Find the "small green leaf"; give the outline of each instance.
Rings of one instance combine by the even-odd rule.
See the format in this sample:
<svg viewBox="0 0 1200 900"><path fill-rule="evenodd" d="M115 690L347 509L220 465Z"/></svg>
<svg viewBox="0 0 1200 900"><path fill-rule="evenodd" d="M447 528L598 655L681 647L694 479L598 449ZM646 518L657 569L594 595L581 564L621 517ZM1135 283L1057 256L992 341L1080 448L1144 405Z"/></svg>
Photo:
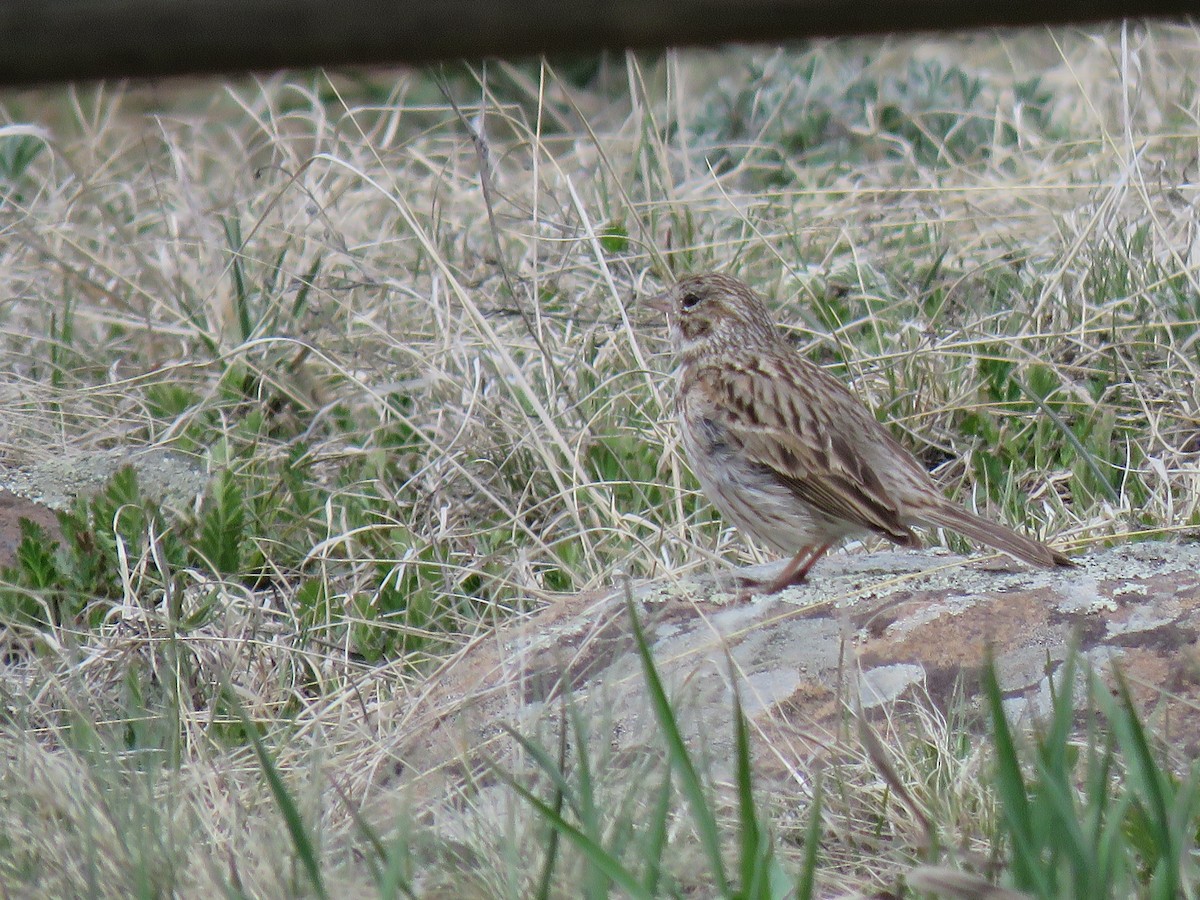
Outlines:
<svg viewBox="0 0 1200 900"><path fill-rule="evenodd" d="M606 253L614 254L623 252L628 249L629 244L627 228L620 222L606 224L600 234L600 245Z"/></svg>

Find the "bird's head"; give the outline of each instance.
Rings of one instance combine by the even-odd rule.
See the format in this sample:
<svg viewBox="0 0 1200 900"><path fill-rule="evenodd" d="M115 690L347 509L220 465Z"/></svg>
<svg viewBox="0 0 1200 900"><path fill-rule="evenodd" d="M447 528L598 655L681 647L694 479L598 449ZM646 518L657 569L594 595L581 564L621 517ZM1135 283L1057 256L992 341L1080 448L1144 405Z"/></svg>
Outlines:
<svg viewBox="0 0 1200 900"><path fill-rule="evenodd" d="M669 289L645 302L650 307L666 315L674 348L686 359L702 354L773 345L781 339L762 298L743 282L728 275L713 273L685 277Z"/></svg>

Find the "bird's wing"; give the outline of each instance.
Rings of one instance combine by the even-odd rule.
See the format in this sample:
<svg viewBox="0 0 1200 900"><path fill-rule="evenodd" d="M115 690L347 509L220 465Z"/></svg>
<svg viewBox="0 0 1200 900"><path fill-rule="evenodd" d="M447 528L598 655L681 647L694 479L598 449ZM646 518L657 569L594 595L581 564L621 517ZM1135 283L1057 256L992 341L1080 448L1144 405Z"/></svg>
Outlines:
<svg viewBox="0 0 1200 900"><path fill-rule="evenodd" d="M892 472L905 479L913 462L908 454L841 383L807 361L769 357L751 364L706 366L695 372L691 395L697 402L696 411L716 420L726 431L730 444L740 447L746 461L762 467L804 502L827 515L885 535L901 544L914 545L918 540L901 518L900 505L876 472L872 458L891 467ZM878 447L882 452L865 453L863 448Z"/></svg>

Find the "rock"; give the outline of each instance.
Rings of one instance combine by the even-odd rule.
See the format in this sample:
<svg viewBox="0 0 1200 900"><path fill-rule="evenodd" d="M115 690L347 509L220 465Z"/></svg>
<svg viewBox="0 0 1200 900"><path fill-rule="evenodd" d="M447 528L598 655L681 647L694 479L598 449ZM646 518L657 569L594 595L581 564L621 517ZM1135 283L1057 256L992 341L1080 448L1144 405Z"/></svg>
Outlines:
<svg viewBox="0 0 1200 900"><path fill-rule="evenodd" d="M1084 657L1107 671L1116 663L1126 672L1145 711L1161 710L1167 739L1193 753L1200 742L1197 636L1200 632L1200 545L1141 542L1076 557L1080 568L1040 572L1006 560L972 561L922 550L833 555L818 565L807 585L738 605L712 579L641 585L632 592L658 667L692 748L704 751L718 777L733 756L731 671L735 673L752 733L773 749L761 756L767 780L794 776L843 722L848 708L860 704L867 714L902 715L906 699L944 709L954 702L978 703L978 674L990 650L994 655L1011 716L1028 721L1050 709L1051 688L1074 640ZM472 767L482 759L498 760L512 744L500 723L524 732L552 727L565 697L579 709L603 712L604 733L592 737L633 758L653 735L655 723L625 607L625 590L619 587L550 603L473 644L442 669L416 704L394 712L405 728L399 780L428 801L454 783L447 765ZM387 712L376 725L386 732Z"/></svg>

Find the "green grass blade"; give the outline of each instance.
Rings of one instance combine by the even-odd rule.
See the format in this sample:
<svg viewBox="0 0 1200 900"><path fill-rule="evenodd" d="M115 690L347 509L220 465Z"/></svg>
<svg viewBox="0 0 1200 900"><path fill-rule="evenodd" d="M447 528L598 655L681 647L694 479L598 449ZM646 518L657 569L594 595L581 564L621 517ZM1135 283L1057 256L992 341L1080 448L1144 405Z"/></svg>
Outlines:
<svg viewBox="0 0 1200 900"><path fill-rule="evenodd" d="M568 701L570 718L575 745L578 749L576 756L577 763L575 776L579 801L578 815L583 830L593 841L600 842L604 835L598 811L588 749L591 745L586 721L577 708ZM602 900L608 896L609 885L597 868L589 865L584 877L583 893L586 897ZM561 751L560 766L565 768L566 740L566 721L560 727L560 735L564 736L560 741Z"/></svg>
<svg viewBox="0 0 1200 900"><path fill-rule="evenodd" d="M537 891L535 895L539 900L549 900L552 894L553 876L559 859L560 835L558 829L551 827L550 829ZM560 715L559 726L559 747L557 763L551 766L552 770L560 779L554 790L551 807L561 819L565 795L562 784L566 783L565 773L567 753L565 715ZM541 765L544 770L549 762L548 754L543 754ZM541 747L531 741L526 744L541 751Z"/></svg>
<svg viewBox="0 0 1200 900"><path fill-rule="evenodd" d="M1119 670L1115 670L1116 694L1112 722L1120 746L1127 759L1129 790L1137 796L1146 813L1145 820L1159 853L1153 880L1157 896L1178 897L1182 838L1172 826L1171 802L1174 794L1169 777L1155 759L1127 682Z"/></svg>
<svg viewBox="0 0 1200 900"><path fill-rule="evenodd" d="M662 877L662 865L664 853L668 840L668 826L671 810L672 791L670 770L668 769L658 792L655 803L649 818L650 825L643 844L643 857L646 863L646 871L643 877L643 886L650 895L657 895Z"/></svg>
<svg viewBox="0 0 1200 900"><path fill-rule="evenodd" d="M805 847L803 861L795 894L796 900L811 900L815 896L816 882L822 825L822 815L823 785L819 779L815 784L809 812L810 820L805 833Z"/></svg>
<svg viewBox="0 0 1200 900"><path fill-rule="evenodd" d="M324 886L318 856L295 800L288 791L268 751L263 743L256 724L250 719L230 687L225 692L228 701L236 712L246 733L249 737L271 792L283 817L294 847L317 896L321 898L329 897Z"/></svg>
<svg viewBox="0 0 1200 900"><path fill-rule="evenodd" d="M1002 818L1013 844L1012 866L1017 886L1023 889L1033 889L1042 897L1052 897L1052 880L1039 866L1040 848L1036 839L1036 828L1013 736L1003 707L1003 698L997 678L994 659L989 655L981 674L982 685L991 717L996 760L994 777L1002 808Z"/></svg>
<svg viewBox="0 0 1200 900"><path fill-rule="evenodd" d="M773 858L773 850L769 836L764 834L754 794L752 762L748 723L741 702L736 672L732 668L729 674L732 691L735 732L735 774L738 802L739 824L739 865L741 881L741 896L748 898L769 896Z"/></svg>
<svg viewBox="0 0 1200 900"><path fill-rule="evenodd" d="M561 792L576 816L580 816L580 804L573 786L568 779L561 766L545 748L521 734L514 728L506 723L500 723L498 727L520 745L521 749L532 758L537 765L550 779L555 789Z"/></svg>
<svg viewBox="0 0 1200 900"><path fill-rule="evenodd" d="M389 851L377 832L364 817L358 807L336 781L331 781L332 785L352 819L357 832L371 847L374 853L375 860L368 854L363 854L371 869L381 897L394 897L399 893L410 898L415 898L413 887L401 870L400 854ZM381 870L376 860L382 861L385 865Z"/></svg>
<svg viewBox="0 0 1200 900"><path fill-rule="evenodd" d="M1073 448L1080 459L1082 459L1110 503L1120 503L1120 498L1097 462L1094 455L1083 444L1066 421L1059 415L1035 392L1020 377L1014 380L1024 395L1036 405L1041 413L1054 424L1068 444Z"/></svg>
<svg viewBox="0 0 1200 900"><path fill-rule="evenodd" d="M713 875L717 891L725 896L730 893L729 882L722 859L718 826L698 773L687 749L670 703L656 669L651 651L637 614L630 590L626 583L626 605L638 652L642 662L645 681L653 712L667 745L668 754L681 782L681 792L687 800Z"/></svg>
<svg viewBox="0 0 1200 900"><path fill-rule="evenodd" d="M539 799L507 773L495 768L496 774L562 836L572 843L594 865L601 869L610 880L633 898L651 898L633 874L616 858L584 832L564 819L552 806Z"/></svg>

